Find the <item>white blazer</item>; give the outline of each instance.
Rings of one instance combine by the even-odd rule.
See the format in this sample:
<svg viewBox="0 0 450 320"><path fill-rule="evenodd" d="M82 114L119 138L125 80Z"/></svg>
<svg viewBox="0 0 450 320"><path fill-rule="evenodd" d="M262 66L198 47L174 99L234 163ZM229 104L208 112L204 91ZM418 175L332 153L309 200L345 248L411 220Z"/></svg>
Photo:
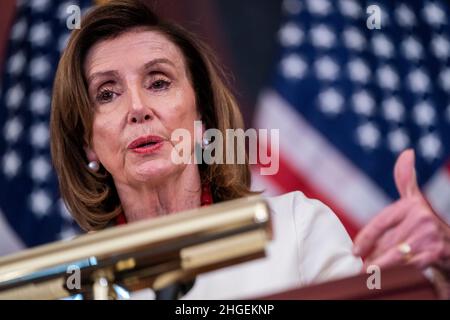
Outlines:
<svg viewBox="0 0 450 320"><path fill-rule="evenodd" d="M254 298L284 291L301 286L353 275L361 271L362 267L362 260L352 255L352 241L342 224L333 212L320 201L307 198L303 193L297 191L278 196L266 198L272 211L274 238L269 244L266 251L266 257L210 272L197 276L194 286L182 299L235 299ZM132 299L154 298L154 293L146 290L132 295Z"/></svg>
<svg viewBox="0 0 450 320"><path fill-rule="evenodd" d="M362 260L351 255L352 241L341 223L334 213L320 201L307 198L303 193L296 191L279 196L266 198L271 209L274 229L274 240L268 245L266 257L204 274L198 276L192 289L185 295L183 299L231 299L250 298L275 293L296 287L325 281L356 274L362 270Z"/></svg>

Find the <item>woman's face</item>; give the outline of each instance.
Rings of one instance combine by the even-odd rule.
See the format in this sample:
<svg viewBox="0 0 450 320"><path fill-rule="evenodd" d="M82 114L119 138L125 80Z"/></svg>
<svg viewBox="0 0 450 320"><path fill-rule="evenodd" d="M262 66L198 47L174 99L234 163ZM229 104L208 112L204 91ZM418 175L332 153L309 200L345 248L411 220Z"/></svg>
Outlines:
<svg viewBox="0 0 450 320"><path fill-rule="evenodd" d="M94 113L93 129L91 145L85 148L89 162L97 159L112 175L115 182L131 185L143 182L152 182L156 184L169 175L180 173L186 165L176 165L170 160L174 144L170 139L172 131L179 128L187 129L194 138L194 121L200 119L196 106L195 94L188 75L183 55L180 49L163 35L154 31L130 31L116 38L99 42L90 49L86 58L84 69Z"/></svg>

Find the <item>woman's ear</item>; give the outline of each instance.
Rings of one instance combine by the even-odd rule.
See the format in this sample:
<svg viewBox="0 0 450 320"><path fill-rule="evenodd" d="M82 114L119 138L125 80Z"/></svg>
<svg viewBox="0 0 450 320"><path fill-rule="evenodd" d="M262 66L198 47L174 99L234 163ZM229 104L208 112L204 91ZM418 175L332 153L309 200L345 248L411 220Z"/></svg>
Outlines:
<svg viewBox="0 0 450 320"><path fill-rule="evenodd" d="M85 144L84 149L85 153L87 158L89 162L96 161L98 162L99 161L97 156L94 150L90 147L86 145Z"/></svg>
<svg viewBox="0 0 450 320"><path fill-rule="evenodd" d="M96 154L90 147L86 146L84 148L86 155L87 160L88 158L88 162L87 167L88 167L90 171L94 172L98 172L98 171L100 167L100 163Z"/></svg>

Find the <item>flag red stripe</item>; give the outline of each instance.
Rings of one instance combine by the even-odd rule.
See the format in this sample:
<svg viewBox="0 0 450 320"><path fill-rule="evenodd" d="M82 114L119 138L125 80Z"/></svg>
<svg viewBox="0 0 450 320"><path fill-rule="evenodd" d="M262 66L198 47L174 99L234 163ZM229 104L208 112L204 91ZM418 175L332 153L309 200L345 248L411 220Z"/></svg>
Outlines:
<svg viewBox="0 0 450 320"><path fill-rule="evenodd" d="M16 8L16 1L12 0L4 0L0 2L0 62L0 74L1 76L4 66L4 61L7 50L7 47L10 33L10 29L12 25L14 19Z"/></svg>
<svg viewBox="0 0 450 320"><path fill-rule="evenodd" d="M308 180L307 176L299 172L290 166L289 162L284 159L280 153L279 170L277 174L265 176L265 179L269 179L271 183L273 183L279 187L284 192L288 192L297 190L301 191L306 195L311 198L317 199L321 201L331 208L338 217L346 229L352 239L356 236L360 228L358 224L351 219L347 213L325 196Z"/></svg>

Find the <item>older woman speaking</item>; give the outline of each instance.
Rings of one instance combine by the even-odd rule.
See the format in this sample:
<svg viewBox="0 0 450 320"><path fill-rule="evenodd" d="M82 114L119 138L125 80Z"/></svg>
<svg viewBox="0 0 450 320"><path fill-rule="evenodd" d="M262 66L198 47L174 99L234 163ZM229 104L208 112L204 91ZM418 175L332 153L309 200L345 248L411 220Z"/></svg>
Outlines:
<svg viewBox="0 0 450 320"><path fill-rule="evenodd" d="M237 129L243 126L240 111L224 80L223 73L208 48L193 35L178 26L162 21L146 6L138 1L112 1L93 9L83 20L80 29L73 32L59 64L54 85L51 120L51 146L53 161L58 175L62 197L70 211L81 227L88 231L160 216L251 195L249 164L213 164L175 163L172 159L172 153L179 141L172 140L172 133L179 128L189 131L193 140L196 135L194 121L203 121L202 130L216 128L225 134L225 129ZM362 260L352 254L352 241L333 212L319 201L308 199L299 191L267 199L272 210L275 238L269 246L266 258L257 260L199 276L186 298L240 298L262 295L314 282L327 280L360 272ZM197 145L207 144L202 141L191 141L191 155L195 153Z"/></svg>

